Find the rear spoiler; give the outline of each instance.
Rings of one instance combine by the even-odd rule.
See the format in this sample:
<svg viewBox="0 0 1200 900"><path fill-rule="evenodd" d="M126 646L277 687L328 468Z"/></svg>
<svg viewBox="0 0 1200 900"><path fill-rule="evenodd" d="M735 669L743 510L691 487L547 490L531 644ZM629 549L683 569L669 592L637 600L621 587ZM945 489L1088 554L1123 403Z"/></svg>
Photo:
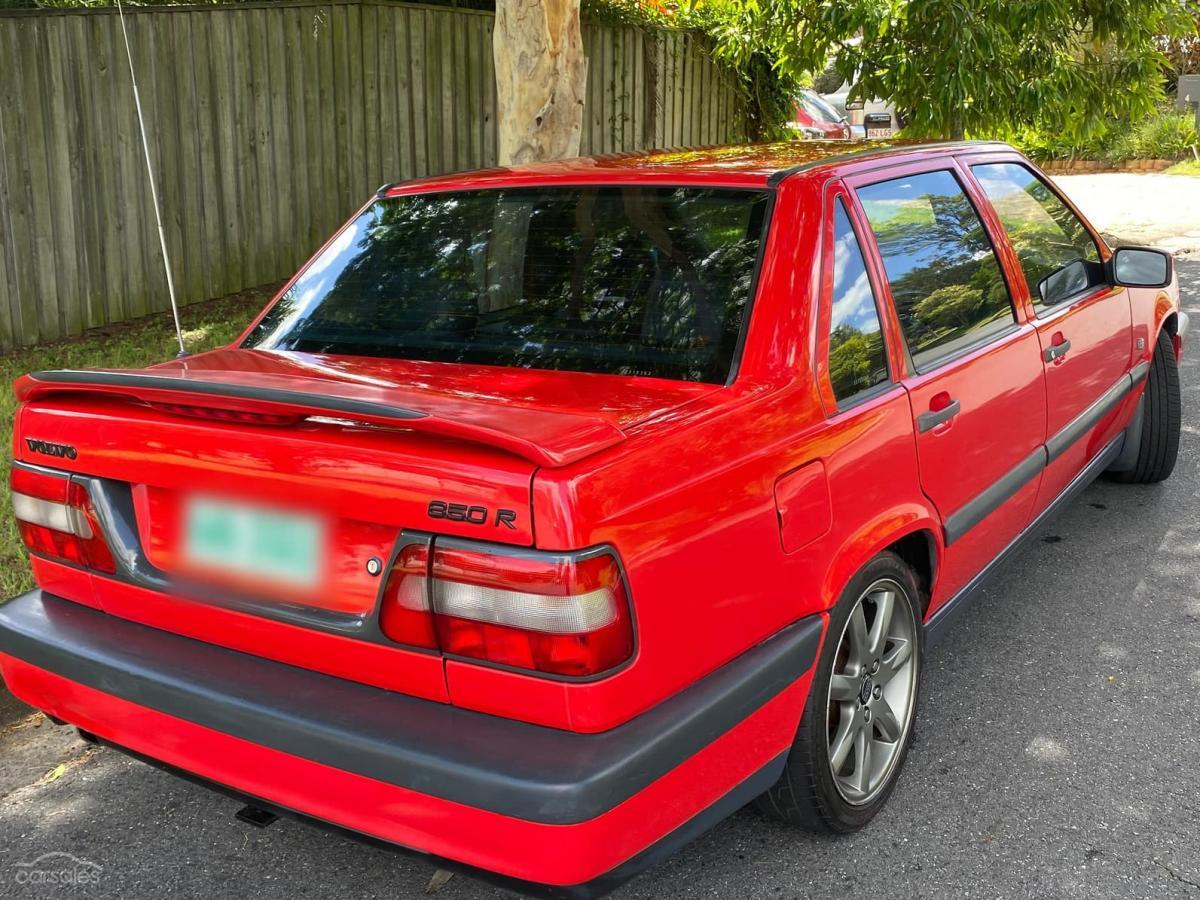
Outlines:
<svg viewBox="0 0 1200 900"><path fill-rule="evenodd" d="M255 375L256 384L240 380L198 377L185 372L175 375L118 370L48 370L20 377L13 386L17 399L23 402L73 394L103 394L120 396L147 403L174 403L251 412L312 416L333 416L458 439L507 451L542 467L563 467L623 441L626 435L610 421L597 417L396 389L330 383L320 379ZM416 402L411 406L391 402L387 393L401 394ZM332 388L341 389L337 394L325 393Z"/></svg>

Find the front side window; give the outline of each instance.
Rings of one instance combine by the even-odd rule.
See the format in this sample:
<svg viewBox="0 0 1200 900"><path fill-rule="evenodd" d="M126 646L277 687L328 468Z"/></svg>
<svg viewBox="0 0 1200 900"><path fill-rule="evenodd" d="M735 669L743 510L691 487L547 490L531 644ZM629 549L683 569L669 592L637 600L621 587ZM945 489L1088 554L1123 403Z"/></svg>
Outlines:
<svg viewBox="0 0 1200 900"><path fill-rule="evenodd" d="M971 168L997 213L1020 262L1036 306L1052 306L1102 283L1104 278L1097 246L1087 229L1071 210L1047 185L1025 166L1013 163L977 164Z"/></svg>
<svg viewBox="0 0 1200 900"><path fill-rule="evenodd" d="M834 229L834 257L832 307L829 342L829 374L834 394L839 405L889 380L878 311L861 248L841 199L835 202Z"/></svg>
<svg viewBox="0 0 1200 900"><path fill-rule="evenodd" d="M750 299L769 204L767 192L691 187L597 186L477 190L404 196L379 200L348 226L304 272L247 338L245 347L642 376L723 384L730 374Z"/></svg>
<svg viewBox="0 0 1200 900"><path fill-rule="evenodd" d="M921 371L1012 326L1016 319L1002 271L980 219L958 180L950 171L932 171L865 186L857 192L880 249L900 324L916 368Z"/></svg>

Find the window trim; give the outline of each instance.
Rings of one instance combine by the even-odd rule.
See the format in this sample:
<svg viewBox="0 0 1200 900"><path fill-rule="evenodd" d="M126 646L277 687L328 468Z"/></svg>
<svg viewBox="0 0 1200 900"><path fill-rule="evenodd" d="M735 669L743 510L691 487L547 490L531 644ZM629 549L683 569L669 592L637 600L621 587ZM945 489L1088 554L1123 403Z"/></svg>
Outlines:
<svg viewBox="0 0 1200 900"><path fill-rule="evenodd" d="M821 266L819 315L817 319L818 341L814 349L819 350L814 356L821 364L818 368L818 383L824 388L831 403L827 418L841 414L886 393L898 384L900 376L892 357L892 338L889 334L889 311L873 262L874 235L869 233L864 237L860 211L848 186L838 179L826 182L823 199ZM886 380L841 399L836 396L830 374L829 356L832 321L835 254L836 210L839 203L854 234L868 279L880 329L886 374Z"/></svg>
<svg viewBox="0 0 1200 900"><path fill-rule="evenodd" d="M874 399L890 392L897 386L895 382L889 379L873 386L859 391L836 403L834 410L834 415L839 415L856 408Z"/></svg>
<svg viewBox="0 0 1200 900"><path fill-rule="evenodd" d="M729 364L729 372L723 384L724 387L732 387L740 373L743 354L748 341L750 325L761 283L768 245L772 240L774 234L773 223L777 202L778 192L776 188L733 187L724 189L733 190L755 191L766 194L766 201L761 228L758 251L754 263L742 320L739 327L739 332ZM676 187L687 187L686 183Z"/></svg>
<svg viewBox="0 0 1200 900"><path fill-rule="evenodd" d="M1024 169L1047 189L1070 213L1082 227L1096 251L1097 262L1103 266L1110 254L1106 254L1107 246L1099 237L1087 220L1047 177L1024 159L1008 156L998 157L990 156L969 157L962 160L964 166L995 214L997 228L1011 251L1013 259L1024 283L1029 306L1038 321L1043 321L1059 310L1069 308L1113 285L1105 283L1089 286L1052 304L1046 304L1035 292L1036 285L1031 285L1008 232L982 182L975 172L977 167L1009 165Z"/></svg>
<svg viewBox="0 0 1200 900"><path fill-rule="evenodd" d="M951 352L937 355L919 366L913 360L913 371L915 375L925 375L936 371L944 366L993 344L998 344L1021 330L1021 324L1013 322L1000 329L981 336L976 340Z"/></svg>
<svg viewBox="0 0 1200 900"><path fill-rule="evenodd" d="M955 180L979 221L993 258L1000 272L1009 301L1013 321L1006 327L982 336L977 340L938 356L920 366L916 364L907 335L899 328L907 365L913 375L924 376L993 344L998 344L1019 331L1023 324L1022 306L1018 304L1010 272L986 216L979 207L980 199L975 193L979 186L969 172L964 172L959 156L948 156L897 167L890 170L880 169L846 180L858 209L869 228L869 222L858 194L860 189L883 183L944 171L950 174ZM886 285L886 298L894 314L899 318L882 254L872 229L871 245L876 256Z"/></svg>

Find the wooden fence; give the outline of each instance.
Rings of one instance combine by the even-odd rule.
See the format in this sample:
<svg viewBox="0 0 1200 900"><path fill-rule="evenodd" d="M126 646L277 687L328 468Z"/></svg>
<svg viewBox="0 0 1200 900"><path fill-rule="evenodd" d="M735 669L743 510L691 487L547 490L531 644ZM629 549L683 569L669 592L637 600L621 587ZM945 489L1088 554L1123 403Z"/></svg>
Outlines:
<svg viewBox="0 0 1200 900"><path fill-rule="evenodd" d="M366 0L298 1L229 6L132 8L125 11L163 204L168 245L181 303L194 302L285 278L382 182L496 164L495 94L490 13ZM167 293L147 186L119 20L114 9L0 13L0 349L36 343L168 308ZM693 35L604 26L584 26L589 68L583 154L737 141L744 131L744 112L735 87Z"/></svg>

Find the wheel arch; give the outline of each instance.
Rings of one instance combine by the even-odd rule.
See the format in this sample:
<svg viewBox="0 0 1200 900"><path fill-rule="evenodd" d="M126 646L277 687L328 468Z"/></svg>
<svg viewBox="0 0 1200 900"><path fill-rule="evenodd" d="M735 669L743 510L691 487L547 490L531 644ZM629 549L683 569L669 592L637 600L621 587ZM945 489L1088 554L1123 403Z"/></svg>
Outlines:
<svg viewBox="0 0 1200 900"><path fill-rule="evenodd" d="M824 592L825 608L829 609L837 602L848 583L871 559L885 551L895 552L914 571L921 594L923 613L927 610L944 550L940 524L933 511L920 504L914 503L873 518L850 536L841 546L828 570Z"/></svg>
<svg viewBox="0 0 1200 900"><path fill-rule="evenodd" d="M1159 316L1158 326L1153 334L1153 340L1149 346L1151 359L1160 339L1164 334L1168 336L1177 362L1179 361L1182 350L1182 346L1179 339L1180 329L1180 309L1173 306L1163 311Z"/></svg>
<svg viewBox="0 0 1200 900"><path fill-rule="evenodd" d="M1173 310L1167 314L1160 324L1160 330L1165 329L1170 336L1174 337L1178 334L1179 320L1177 311Z"/></svg>
<svg viewBox="0 0 1200 900"><path fill-rule="evenodd" d="M1167 291L1161 290L1155 295L1153 313L1153 325L1148 335L1151 341L1147 356L1151 354L1160 334L1165 330L1174 339L1178 332L1180 308L1178 302L1173 300Z"/></svg>
<svg viewBox="0 0 1200 900"><path fill-rule="evenodd" d="M921 528L909 532L891 543L884 549L896 553L913 571L917 579L920 594L922 619L927 612L932 595L939 557L938 547L933 530L926 528Z"/></svg>
<svg viewBox="0 0 1200 900"><path fill-rule="evenodd" d="M1155 336L1155 346L1157 346L1158 336L1164 331L1170 336L1173 349L1178 363L1182 353L1183 346L1180 340L1180 311L1174 308L1163 320L1161 324L1160 330Z"/></svg>

